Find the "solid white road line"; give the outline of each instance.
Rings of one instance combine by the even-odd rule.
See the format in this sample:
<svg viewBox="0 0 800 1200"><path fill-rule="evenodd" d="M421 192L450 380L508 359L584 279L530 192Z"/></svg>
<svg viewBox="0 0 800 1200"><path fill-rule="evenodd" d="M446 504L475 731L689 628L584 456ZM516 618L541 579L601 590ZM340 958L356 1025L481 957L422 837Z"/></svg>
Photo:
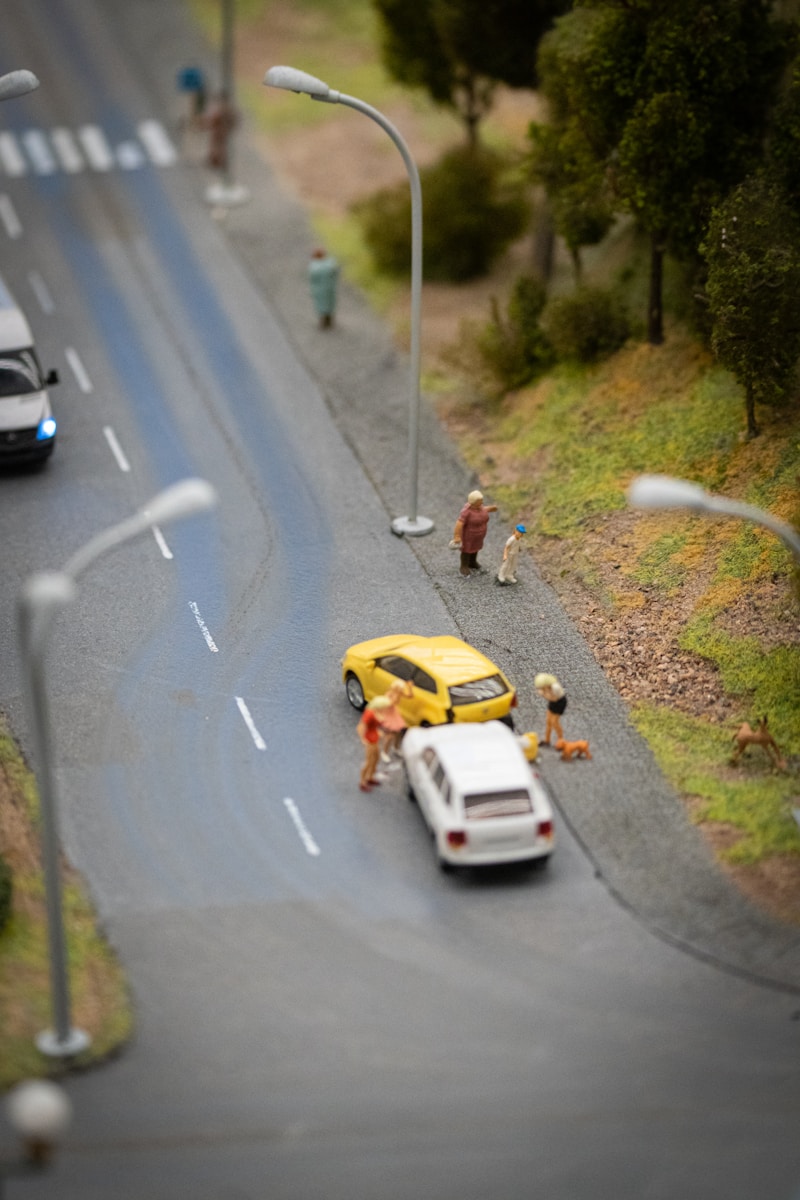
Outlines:
<svg viewBox="0 0 800 1200"><path fill-rule="evenodd" d="M79 386L83 392L87 394L93 392L93 386L90 378L83 364L77 351L72 347L65 348L65 355Z"/></svg>
<svg viewBox="0 0 800 1200"><path fill-rule="evenodd" d="M283 802L296 828L304 847L309 855L314 856L319 856L321 852L304 822L295 802L290 798L284 798Z"/></svg>
<svg viewBox="0 0 800 1200"><path fill-rule="evenodd" d="M7 175L14 177L20 177L27 173L27 164L14 135L7 130L0 134L0 164Z"/></svg>
<svg viewBox="0 0 800 1200"><path fill-rule="evenodd" d="M248 708L243 698L238 696L235 697L236 703L257 749L262 751L266 750L266 744L255 724Z"/></svg>
<svg viewBox="0 0 800 1200"><path fill-rule="evenodd" d="M83 170L85 166L85 161L78 147L73 133L66 128L58 127L51 131L51 141L62 169L69 174L74 174Z"/></svg>
<svg viewBox="0 0 800 1200"><path fill-rule="evenodd" d="M0 195L0 217L9 238L14 239L18 238L22 232L22 226L15 209L10 199L6 194Z"/></svg>
<svg viewBox="0 0 800 1200"><path fill-rule="evenodd" d="M190 601L189 606L194 615L201 632L207 644L210 651L216 653L218 649L199 611L198 605L194 601Z"/></svg>
<svg viewBox="0 0 800 1200"><path fill-rule="evenodd" d="M55 310L55 305L51 294L42 276L37 271L31 271L28 276L29 282L43 313L48 314L52 314Z"/></svg>
<svg viewBox="0 0 800 1200"><path fill-rule="evenodd" d="M163 127L159 121L152 119L140 123L137 128L138 135L154 165L161 166L173 165L177 158L177 152Z"/></svg>
<svg viewBox="0 0 800 1200"><path fill-rule="evenodd" d="M130 473L131 467L123 451L113 430L110 426L104 426L103 432L109 446L121 471Z"/></svg>
<svg viewBox="0 0 800 1200"><path fill-rule="evenodd" d="M90 165L94 170L103 172L108 171L114 166L114 156L102 130L97 125L84 125L78 131L78 137Z"/></svg>
<svg viewBox="0 0 800 1200"><path fill-rule="evenodd" d="M165 539L159 527L160 526L154 525L152 531L157 544L164 558L168 560L172 560L174 556Z"/></svg>

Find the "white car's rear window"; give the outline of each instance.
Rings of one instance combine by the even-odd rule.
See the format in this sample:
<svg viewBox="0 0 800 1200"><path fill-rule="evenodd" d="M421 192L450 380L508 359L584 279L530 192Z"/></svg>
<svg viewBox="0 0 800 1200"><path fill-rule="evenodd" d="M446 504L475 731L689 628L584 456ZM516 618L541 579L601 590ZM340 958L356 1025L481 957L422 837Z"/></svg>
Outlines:
<svg viewBox="0 0 800 1200"><path fill-rule="evenodd" d="M467 819L481 819L522 815L532 812L531 796L525 788L498 792L487 792L464 795L464 806Z"/></svg>

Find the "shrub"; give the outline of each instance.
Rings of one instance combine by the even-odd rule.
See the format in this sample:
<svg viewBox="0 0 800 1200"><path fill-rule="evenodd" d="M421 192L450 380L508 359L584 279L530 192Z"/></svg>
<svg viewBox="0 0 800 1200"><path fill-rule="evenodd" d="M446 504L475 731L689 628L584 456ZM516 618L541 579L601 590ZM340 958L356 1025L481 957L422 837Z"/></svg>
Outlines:
<svg viewBox="0 0 800 1200"><path fill-rule="evenodd" d="M434 281L461 282L486 274L499 254L522 233L530 216L523 183L509 178L508 167L502 157L484 148L459 147L447 153L440 161L421 172L423 204L423 272L426 279ZM389 274L409 274L411 252L411 204L409 187L405 182L396 188L386 189L355 206L354 210L361 223L365 239L378 269Z"/></svg>
<svg viewBox="0 0 800 1200"><path fill-rule="evenodd" d="M609 356L623 345L630 333L628 320L620 301L610 292L598 288L582 287L570 295L550 300L542 316L542 325L559 360L576 360L586 364Z"/></svg>
<svg viewBox="0 0 800 1200"><path fill-rule="evenodd" d="M13 885L11 868L4 858L0 854L0 934L10 918L12 906Z"/></svg>
<svg viewBox="0 0 800 1200"><path fill-rule="evenodd" d="M505 318L501 313L496 300L492 299L492 318L478 335L478 348L483 361L502 392L519 388L532 380L552 362L553 354L549 343L540 326L539 318L545 305L546 293L544 283L532 276L520 276L514 285Z"/></svg>

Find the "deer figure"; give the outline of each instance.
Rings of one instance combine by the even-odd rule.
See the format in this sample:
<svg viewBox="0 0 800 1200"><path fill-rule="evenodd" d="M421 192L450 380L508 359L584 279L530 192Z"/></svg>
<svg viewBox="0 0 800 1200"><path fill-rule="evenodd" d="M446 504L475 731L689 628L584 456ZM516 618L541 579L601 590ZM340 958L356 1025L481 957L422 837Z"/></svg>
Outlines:
<svg viewBox="0 0 800 1200"><path fill-rule="evenodd" d="M760 720L755 730L746 722L742 723L738 730L734 733L732 739L737 744L731 760L732 764L736 764L748 746L753 745L761 746L777 768L783 769L786 765L780 754L777 744L768 729L767 717L765 714Z"/></svg>

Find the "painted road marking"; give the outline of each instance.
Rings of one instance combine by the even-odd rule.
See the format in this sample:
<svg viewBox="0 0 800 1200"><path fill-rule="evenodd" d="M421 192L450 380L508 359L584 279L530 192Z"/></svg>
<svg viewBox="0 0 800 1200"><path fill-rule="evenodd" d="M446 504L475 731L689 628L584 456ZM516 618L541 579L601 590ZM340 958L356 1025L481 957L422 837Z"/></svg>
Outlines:
<svg viewBox="0 0 800 1200"><path fill-rule="evenodd" d="M110 426L104 426L103 431L104 435L120 470L127 473L131 470L130 464L124 454L116 436L113 430Z"/></svg>
<svg viewBox="0 0 800 1200"><path fill-rule="evenodd" d="M88 394L93 391L93 386L90 378L83 364L77 351L72 347L65 348L65 355L79 386L84 393Z"/></svg>
<svg viewBox="0 0 800 1200"><path fill-rule="evenodd" d="M15 209L10 199L7 195L0 195L0 218L6 230L8 237L12 239L18 238L22 232L22 226Z"/></svg>
<svg viewBox="0 0 800 1200"><path fill-rule="evenodd" d="M266 750L266 744L255 724L248 708L243 698L238 696L235 697L236 703L257 749L262 751Z"/></svg>
<svg viewBox="0 0 800 1200"><path fill-rule="evenodd" d="M189 606L194 615L201 632L207 644L210 651L216 653L218 649L199 611L198 605L194 601L190 601Z"/></svg>
<svg viewBox="0 0 800 1200"><path fill-rule="evenodd" d="M114 156L102 130L97 125L84 125L78 131L78 137L91 167L95 170L101 172L109 171L114 165Z"/></svg>
<svg viewBox="0 0 800 1200"><path fill-rule="evenodd" d="M319 847L314 840L303 819L294 801L290 798L284 798L283 802L296 828L304 847L309 855L314 856L319 856L321 852Z"/></svg>
<svg viewBox="0 0 800 1200"><path fill-rule="evenodd" d="M45 134L40 129L32 129L25 132L22 136L22 142L35 172L39 175L51 175L57 170L57 163Z"/></svg>
<svg viewBox="0 0 800 1200"><path fill-rule="evenodd" d="M31 287L44 314L52 314L55 310L55 305L51 294L42 276L37 271L31 271L28 276Z"/></svg>
<svg viewBox="0 0 800 1200"><path fill-rule="evenodd" d="M178 161L178 152L160 120L148 119L137 124L136 137L126 139L112 146L102 128L96 124L86 124L74 131L60 125L51 129L31 128L19 135L7 130L0 132L0 168L7 176L15 178L25 176L32 170L39 175L50 175L60 169L73 176L88 168L98 172L107 172L116 166L126 170L138 169L149 163L158 167L169 167Z"/></svg>
<svg viewBox="0 0 800 1200"><path fill-rule="evenodd" d="M152 530L154 537L163 557L168 560L172 560L174 556L165 539L158 525L153 525Z"/></svg>
<svg viewBox="0 0 800 1200"><path fill-rule="evenodd" d="M79 149L74 136L70 130L61 127L53 129L50 136L56 155L63 170L71 175L83 170L85 166L85 161Z"/></svg>
<svg viewBox="0 0 800 1200"><path fill-rule="evenodd" d="M7 175L14 177L24 176L27 172L27 165L25 159L13 134L7 131L0 133L0 164Z"/></svg>
<svg viewBox="0 0 800 1200"><path fill-rule="evenodd" d="M177 152L166 132L159 121L150 119L140 123L137 128L137 133L149 156L155 166L170 166L177 160Z"/></svg>

